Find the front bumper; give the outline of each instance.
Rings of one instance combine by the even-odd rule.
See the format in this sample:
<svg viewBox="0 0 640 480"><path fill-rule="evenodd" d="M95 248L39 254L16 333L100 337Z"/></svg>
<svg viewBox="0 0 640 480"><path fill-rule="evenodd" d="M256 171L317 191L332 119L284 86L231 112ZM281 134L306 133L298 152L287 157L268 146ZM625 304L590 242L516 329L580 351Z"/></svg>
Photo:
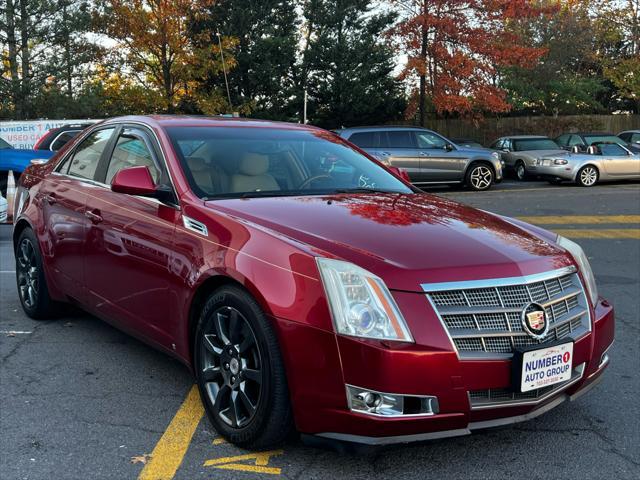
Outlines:
<svg viewBox="0 0 640 480"><path fill-rule="evenodd" d="M574 181L577 173L577 168L570 164L565 165L537 165L534 170L535 174L546 178L559 178L565 180Z"/></svg>
<svg viewBox="0 0 640 480"><path fill-rule="evenodd" d="M469 391L485 388L508 388L511 383L511 360L459 360L444 332L431 329L429 345L384 343L345 337L284 320L277 321L297 428L301 432L333 439L376 445L411 442L470 434L475 430L524 421L534 418L566 401L576 399L598 382L608 363L606 353L614 338L614 316L612 307L601 299L593 313L592 331L574 343L574 366L583 365L580 377L538 400L484 408L471 407ZM437 414L387 418L349 411L345 391L347 384L378 391L411 395L432 395L437 397L440 408ZM419 295L394 293L402 308L407 308L419 301Z"/></svg>

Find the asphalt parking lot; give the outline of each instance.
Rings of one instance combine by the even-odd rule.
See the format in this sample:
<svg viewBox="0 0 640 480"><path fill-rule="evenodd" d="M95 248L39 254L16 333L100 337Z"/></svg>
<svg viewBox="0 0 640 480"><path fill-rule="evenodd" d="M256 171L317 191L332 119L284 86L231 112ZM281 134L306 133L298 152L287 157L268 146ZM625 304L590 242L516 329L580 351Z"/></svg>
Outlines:
<svg viewBox="0 0 640 480"><path fill-rule="evenodd" d="M80 314L41 323L28 319L21 311L15 285L10 226L0 225L0 479L171 479L344 478L523 478L640 479L640 183L623 183L586 189L569 186L556 187L540 182L506 182L493 191L477 193L438 187L432 192L498 213L520 217L570 237L582 244L591 260L602 295L615 305L617 317L616 341L610 353L611 363L602 384L574 403L566 403L533 421L459 438L394 447L357 454L310 447L294 440L279 450L256 453L241 450L216 438L192 389L193 380L184 366L92 317Z"/></svg>

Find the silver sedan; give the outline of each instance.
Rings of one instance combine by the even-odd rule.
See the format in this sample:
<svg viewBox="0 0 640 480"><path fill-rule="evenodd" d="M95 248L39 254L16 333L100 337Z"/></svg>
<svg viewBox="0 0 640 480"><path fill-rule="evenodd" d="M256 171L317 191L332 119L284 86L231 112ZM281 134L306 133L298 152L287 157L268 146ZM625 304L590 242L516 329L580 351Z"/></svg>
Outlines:
<svg viewBox="0 0 640 480"><path fill-rule="evenodd" d="M640 179L640 155L619 144L611 143L602 143L592 145L587 149L587 153L567 153L543 157L537 160L536 171L538 175L545 177L552 183L560 183L564 181L570 181L586 187L592 186L599 182L612 181L627 179Z"/></svg>

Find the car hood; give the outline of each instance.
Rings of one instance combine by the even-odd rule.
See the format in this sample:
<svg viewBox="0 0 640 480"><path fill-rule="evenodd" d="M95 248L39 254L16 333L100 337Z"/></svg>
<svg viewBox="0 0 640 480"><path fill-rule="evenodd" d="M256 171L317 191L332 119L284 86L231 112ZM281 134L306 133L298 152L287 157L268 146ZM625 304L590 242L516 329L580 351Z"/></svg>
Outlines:
<svg viewBox="0 0 640 480"><path fill-rule="evenodd" d="M528 231L498 216L428 194L345 194L328 196L285 197L223 200L206 202L207 206L268 230L275 236L281 236L312 247L314 254L340 258L354 263L381 277L391 289L419 292L423 283L520 276L561 268L570 264L571 260L563 250Z"/></svg>
<svg viewBox="0 0 640 480"><path fill-rule="evenodd" d="M457 150L460 152L465 153L471 155L484 155L491 154L492 150L487 148L471 147L456 146Z"/></svg>

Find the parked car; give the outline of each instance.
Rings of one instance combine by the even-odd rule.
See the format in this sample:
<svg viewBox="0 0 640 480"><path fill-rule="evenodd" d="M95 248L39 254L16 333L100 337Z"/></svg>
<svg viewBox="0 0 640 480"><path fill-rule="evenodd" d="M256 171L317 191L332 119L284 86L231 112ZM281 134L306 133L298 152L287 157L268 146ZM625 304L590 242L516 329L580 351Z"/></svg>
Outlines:
<svg viewBox="0 0 640 480"><path fill-rule="evenodd" d="M498 155L485 149L463 147L432 131L424 128L400 126L380 126L378 127L357 127L340 130L338 134L387 165L402 168L407 172L412 183L417 185L458 183L463 184L474 190L486 190L502 180L502 167Z"/></svg>
<svg viewBox="0 0 640 480"><path fill-rule="evenodd" d="M16 180L33 159L41 159L45 160L51 157L55 152L17 149L12 147L9 143L0 138L0 192L6 192L7 178L8 171L13 171Z"/></svg>
<svg viewBox="0 0 640 480"><path fill-rule="evenodd" d="M632 145L637 147L640 146L640 130L629 130L620 132L617 136L629 145Z"/></svg>
<svg viewBox="0 0 640 480"><path fill-rule="evenodd" d="M539 174L549 179L551 183L560 183L564 181L575 182L582 186L589 187L601 182L629 179L640 179L640 154L633 152L624 146L617 143L597 142L589 146L586 153L573 153L557 156L546 156L538 161L537 170Z"/></svg>
<svg viewBox="0 0 640 480"><path fill-rule="evenodd" d="M34 146L34 150L41 150L58 151L68 142L77 136L83 130L94 123L82 123L80 124L70 124L60 127L51 129L43 136L38 140Z"/></svg>
<svg viewBox="0 0 640 480"><path fill-rule="evenodd" d="M0 223L4 223L7 221L8 215L8 204L1 191L0 192Z"/></svg>
<svg viewBox="0 0 640 480"><path fill-rule="evenodd" d="M476 148L480 149L485 148L481 143L469 138L451 138L452 142L456 145L461 147L470 148Z"/></svg>
<svg viewBox="0 0 640 480"><path fill-rule="evenodd" d="M86 129L71 147L46 164L29 166L17 190L18 211L13 233L18 290L23 309L32 318L49 319L57 302L70 301L181 360L193 370L208 417L221 436L245 448L266 448L283 441L294 425L298 431L334 439L375 444L405 442L467 434L474 430L527 420L585 392L601 378L614 333L613 307L599 296L588 258L576 243L540 228L422 192L336 135L311 126L251 120L165 117L120 117Z"/></svg>
<svg viewBox="0 0 640 480"><path fill-rule="evenodd" d="M538 159L545 155L561 154L563 151L553 140L546 136L530 135L521 135L517 136L508 136L499 138L491 144L490 148L497 151L505 165L505 170L509 170L514 173L516 178L521 181L532 175L536 175L536 164Z"/></svg>
<svg viewBox="0 0 640 480"><path fill-rule="evenodd" d="M594 144L603 142L608 143L616 143L637 153L640 153L640 147L632 145L618 136L608 133L567 133L556 138L556 141L563 149L573 151L580 153L586 153L588 147Z"/></svg>

